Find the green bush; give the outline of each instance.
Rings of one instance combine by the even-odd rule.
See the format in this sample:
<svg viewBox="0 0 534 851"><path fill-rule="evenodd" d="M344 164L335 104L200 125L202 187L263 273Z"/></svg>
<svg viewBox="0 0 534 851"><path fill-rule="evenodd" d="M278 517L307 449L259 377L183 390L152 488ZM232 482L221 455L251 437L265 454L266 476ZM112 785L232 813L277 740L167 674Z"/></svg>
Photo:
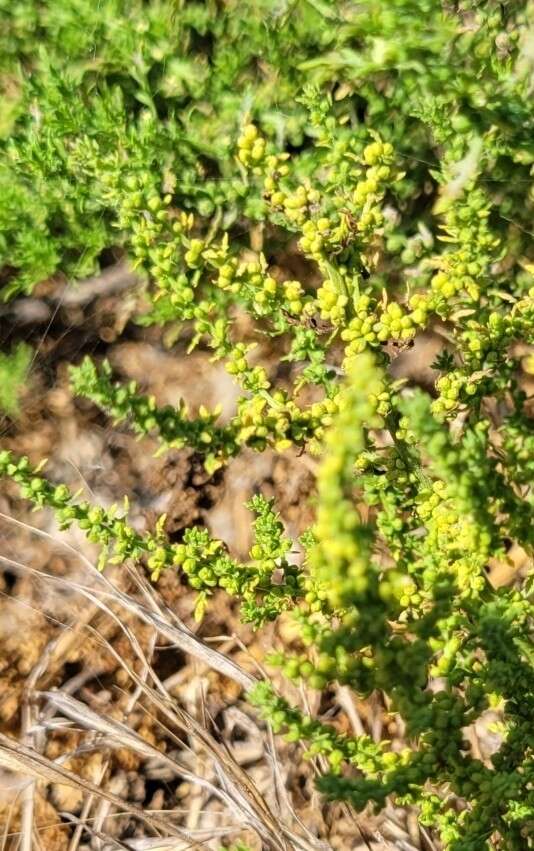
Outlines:
<svg viewBox="0 0 534 851"><path fill-rule="evenodd" d="M380 810L388 798L419 807L421 823L435 827L449 851L527 848L534 819L532 581L495 589L486 578L490 558L505 558L510 541L533 552L534 431L519 378L517 344L534 344L533 177L534 6L524 2L349 2L179 3L103 2L98 13L86 1L41 3L3 3L5 98L11 107L4 137L3 261L15 270L6 291L10 296L55 271L81 275L107 246L121 244L146 280L149 305L139 322L180 325L195 345L208 346L243 390L234 417L220 425L217 411L162 407L132 384L115 383L110 366L86 360L71 369L73 389L140 434L157 434L163 449L187 446L202 454L212 472L242 450L308 451L320 457L316 524L301 538L306 560L297 567L275 506L260 496L253 497L254 540L247 563L239 563L203 528L188 528L181 543L169 543L161 527L141 536L121 514L81 501L5 450L0 467L35 505L53 507L63 528L75 523L102 547L101 564L141 559L156 581L164 569L182 570L197 593L200 619L216 586L240 600L243 619L257 626L291 611L300 627L302 654L274 653L269 661L289 677L321 690L338 681L364 696L381 689L405 722L407 747L399 752L366 736L350 737L304 714L261 681L250 696L273 727L327 758L331 770L317 781L325 795L363 809L370 801ZM448 342L435 362L431 395L392 378L388 363L423 331L439 328ZM502 744L488 764L471 755L464 731L490 707L502 710ZM277 338L292 380L283 383L250 353L263 334ZM271 271L276 257L289 246L300 252L313 275L289 281ZM264 252L252 255L242 237L258 221L264 225ZM245 312L255 325L246 340L236 335L235 316ZM37 36L43 45L36 60L30 48Z"/></svg>

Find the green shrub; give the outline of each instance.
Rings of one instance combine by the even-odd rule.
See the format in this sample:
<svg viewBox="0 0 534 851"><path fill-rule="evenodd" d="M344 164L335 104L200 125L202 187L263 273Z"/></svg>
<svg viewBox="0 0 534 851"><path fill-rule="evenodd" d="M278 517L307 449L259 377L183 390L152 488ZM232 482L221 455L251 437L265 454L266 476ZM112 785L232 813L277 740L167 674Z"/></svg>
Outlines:
<svg viewBox="0 0 534 851"><path fill-rule="evenodd" d="M121 242L146 280L149 305L140 323L177 324L224 363L243 391L233 418L221 425L216 411L161 407L134 385L114 382L110 366L86 360L71 369L73 389L140 434L157 434L163 448L191 446L213 472L244 448L309 451L320 457L316 524L301 539L307 557L297 568L275 505L256 495L248 504L255 517L251 557L242 565L204 529L190 528L180 544L168 542L161 525L141 536L120 513L83 502L5 450L0 467L35 505L53 507L63 528L75 523L102 547L101 563L143 560L155 581L165 569L181 569L197 592L199 619L217 586L240 600L243 619L258 627L289 610L301 628L302 654L274 653L269 661L289 677L321 690L338 681L363 696L380 689L405 722L407 747L399 752L366 736L349 737L293 708L262 681L250 696L275 729L328 759L330 770L317 781L325 795L362 809L370 802L380 809L388 799L419 806L421 822L436 828L449 851L527 848L534 817L532 581L495 589L486 577L489 558L505 558L510 540L532 552L533 429L519 379L517 345L534 343L533 213L533 4L409 2L224 4L104 3L89 38L73 23L90 9L80 2L5 4L13 53L3 59L8 73L21 75L12 125L6 135L5 182L23 229L3 225L7 261L19 271L8 286L11 294L57 269L78 274L104 247ZM388 362L420 333L438 327L448 341L435 363L432 395L393 379ZM489 706L502 710L502 744L489 763L472 757L464 732ZM250 354L262 334L277 337L291 376L288 387ZM272 273L273 257L294 245L320 282L317 286ZM241 234L259 220L264 226L264 253L245 254ZM43 48L32 76L23 72L35 33L43 33ZM233 323L241 311L255 321L249 338L238 337ZM28 203L37 186L40 205Z"/></svg>

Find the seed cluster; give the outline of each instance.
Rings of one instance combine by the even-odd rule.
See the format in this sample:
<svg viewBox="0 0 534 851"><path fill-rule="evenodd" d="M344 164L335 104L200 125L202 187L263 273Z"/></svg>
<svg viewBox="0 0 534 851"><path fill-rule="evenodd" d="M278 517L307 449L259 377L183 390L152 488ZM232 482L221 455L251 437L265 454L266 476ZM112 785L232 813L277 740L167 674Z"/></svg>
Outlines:
<svg viewBox="0 0 534 851"><path fill-rule="evenodd" d="M257 494L249 501L255 538L243 563L204 528L188 528L179 544L167 539L163 519L142 535L128 523L127 508L93 506L7 450L0 451L0 474L14 480L24 498L54 512L62 528L75 524L101 549L100 566L138 559L156 582L165 570L179 570L197 594L195 617L200 620L217 588L238 601L243 619L259 629L269 620L293 618L297 640L274 648L267 663L297 684L322 691L340 683L362 698L381 691L389 712L403 719L406 747L346 734L283 699L266 679L249 696L272 726L327 767L317 782L326 797L356 807L413 804L447 851L524 851L534 824L534 712L532 579L519 574L505 587L494 588L487 571L492 560L507 561L510 546L534 549L534 440L528 391L534 341L532 34L532 2L444 4L441 0L364 0L354 4L251 2L218 4L122 2L56 1L10 0L6 26L11 45L0 62L17 95L3 94L0 237L7 297L59 271L73 278L90 273L105 247L120 246L144 282L138 323L172 330L173 340L207 349L238 385L236 409L223 422L220 409L162 405L140 385L115 379L109 364L87 359L70 367L73 392L94 402L113 422L157 439L161 452L189 447L212 473L244 450L314 455L318 466L315 521L300 539L299 558L274 504ZM499 747L482 761L470 749L470 729L490 708L500 715ZM402 378L409 348L432 337L440 351L411 382ZM43 43L39 58L31 58L37 36Z"/></svg>

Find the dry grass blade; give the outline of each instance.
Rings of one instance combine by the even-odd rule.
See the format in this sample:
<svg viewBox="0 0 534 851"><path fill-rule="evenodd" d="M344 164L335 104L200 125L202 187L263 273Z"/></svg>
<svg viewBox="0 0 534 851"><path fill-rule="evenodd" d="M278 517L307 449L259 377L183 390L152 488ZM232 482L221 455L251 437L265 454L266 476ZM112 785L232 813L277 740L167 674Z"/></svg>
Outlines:
<svg viewBox="0 0 534 851"><path fill-rule="evenodd" d="M12 801L9 809L2 833L0 851L5 851L7 844L8 838L13 835L9 831L11 820L15 806L15 801Z"/></svg>
<svg viewBox="0 0 534 851"><path fill-rule="evenodd" d="M0 555L0 561L7 563L12 567L18 570L31 574L41 581L48 580L54 583L65 586L71 590L75 590L87 598L98 608L105 612L119 627L127 636L133 649L138 657L142 662L144 667L148 664L144 653L135 635L121 619L104 603L100 600L93 589L69 579L42 572L23 563L7 557Z"/></svg>
<svg viewBox="0 0 534 851"><path fill-rule="evenodd" d="M116 838L104 834L92 825L76 817L69 813L61 813L62 817L69 820L74 825L76 825L76 830L82 832L85 830L91 834L93 838L96 838L100 841L105 842L108 849L123 849L123 851L129 851L129 846ZM101 849L104 846L100 845ZM176 840L171 841L176 842Z"/></svg>
<svg viewBox="0 0 534 851"><path fill-rule="evenodd" d="M123 592L113 587L113 591L106 593L101 593L119 602L129 611L154 628L182 651L198 659L205 664L238 683L245 691L250 689L258 682L253 676L245 672L232 660L208 646L191 633L165 621L159 612L150 611L146 607Z"/></svg>
<svg viewBox="0 0 534 851"><path fill-rule="evenodd" d="M133 851L172 851L183 851L183 845L177 844L176 840L171 838L162 840L146 838L127 840L127 847ZM207 829L205 830L191 831L191 833L197 840L206 842L220 837L223 838L235 834L239 827L232 825L228 827Z"/></svg>
<svg viewBox="0 0 534 851"><path fill-rule="evenodd" d="M83 822L88 815L93 804L92 798L88 797L85 802L85 808L80 817L80 821L72 838L71 844L68 851L76 851L83 827ZM95 813L93 823L94 827L101 832L105 822L109 815L110 807L109 803L105 801L99 801L95 809ZM142 693L142 688L137 685L134 692L130 697L124 712L123 722L129 717ZM154 631L150 639L149 647L147 650L147 659L151 660L156 645L157 635ZM148 661L140 673L140 678L144 681L152 670ZM102 851L103 847L100 840L96 840L96 847L95 851ZM105 774L105 768L101 773ZM60 690L64 693L64 689Z"/></svg>
<svg viewBox="0 0 534 851"><path fill-rule="evenodd" d="M117 747L124 747L134 751L146 758L157 757L168 759L165 755L161 753L123 723L100 715L85 704L68 695L64 694L60 691L49 691L36 693L47 700L69 718L83 727L100 733L112 739Z"/></svg>
<svg viewBox="0 0 534 851"><path fill-rule="evenodd" d="M84 828L85 827L94 802L94 797L91 795L87 795L84 801L83 807L77 822L76 827L71 837L67 851L77 851L79 845L81 840ZM103 764L100 771L99 782L103 779L109 765L109 761L106 759ZM107 802L101 802L108 806L109 806Z"/></svg>
<svg viewBox="0 0 534 851"><path fill-rule="evenodd" d="M177 839L172 837L164 838L142 838L119 840L104 833L89 822L87 823L69 814L62 813L62 817L67 819L82 830L86 830L95 838L103 843L99 848L103 851L110 851L117 848L127 851L189 851L192 847L189 839ZM191 840L202 844L215 838L228 836L236 833L240 826L231 825L227 827L190 831Z"/></svg>
<svg viewBox="0 0 534 851"><path fill-rule="evenodd" d="M35 781L30 781L22 792L21 811L21 834L20 851L32 851L32 842L34 823L35 791ZM22 738L25 743L30 744L32 740L30 729L32 724L32 712L27 693L24 696L21 715L22 719L22 728L21 730Z"/></svg>
<svg viewBox="0 0 534 851"><path fill-rule="evenodd" d="M195 775L171 757L151 745L126 725L120 722L100 715L92 710L85 704L58 691L41 692L41 695L52 703L68 717L87 729L98 732L105 736L107 744L115 748L125 748L137 753L146 759L154 759L163 762L177 774L190 781L206 788L212 794L220 798L226 806L232 807L234 803L227 795L208 781Z"/></svg>
<svg viewBox="0 0 534 851"><path fill-rule="evenodd" d="M110 644L107 649L159 711L169 722L171 726L175 726L196 738L214 762L220 776L224 776L227 792L231 796L230 803L232 811L246 814L249 824L263 839L266 845L277 849L308 848L306 844L272 816L263 799L246 773L224 746L220 745L200 723L184 709L176 705L168 694L161 695L144 681L116 652ZM165 727L166 732L172 736L171 730Z"/></svg>
<svg viewBox="0 0 534 851"><path fill-rule="evenodd" d="M189 836L186 832L157 816L149 815L135 805L129 804L117 796L99 787L87 780L81 780L77 775L60 765L53 762L37 752L0 733L0 764L9 770L48 783L57 783L92 794L98 798L106 800L130 815L142 821L156 833L161 832L186 839L194 849L201 847L195 841L191 841Z"/></svg>
<svg viewBox="0 0 534 851"><path fill-rule="evenodd" d="M154 628L182 651L198 659L206 665L218 671L239 684L243 689L248 690L255 685L256 679L244 671L232 660L208 646L185 627L178 626L165 620L162 614L150 611L148 608L117 588L81 553L69 544L58 539L46 532L0 512L0 518L26 529L39 536L47 539L70 552L88 568L94 578L108 590L99 589L99 593L120 603L129 611ZM95 595L97 588L90 588L77 584L77 589ZM10 559L3 559L14 564L18 564ZM26 568L25 564L19 567ZM40 571L34 571L37 575Z"/></svg>
<svg viewBox="0 0 534 851"><path fill-rule="evenodd" d="M162 839L160 840L146 839L129 840L127 847L133 851L183 851L183 844L179 843L174 839Z"/></svg>

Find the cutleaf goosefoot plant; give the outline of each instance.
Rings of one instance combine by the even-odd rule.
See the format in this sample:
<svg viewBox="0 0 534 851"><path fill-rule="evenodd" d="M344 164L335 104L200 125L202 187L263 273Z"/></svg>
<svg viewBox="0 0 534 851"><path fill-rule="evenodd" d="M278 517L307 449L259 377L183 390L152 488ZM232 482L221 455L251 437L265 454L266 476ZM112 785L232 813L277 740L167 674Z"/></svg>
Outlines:
<svg viewBox="0 0 534 851"><path fill-rule="evenodd" d="M204 528L188 529L179 545L167 539L162 518L153 531L141 535L128 523L127 512L89 504L6 449L0 453L0 472L18 483L23 497L54 511L61 526L78 525L101 550L100 566L137 558L157 581L163 570L181 570L198 593L196 615L200 620L215 588L222 588L240 603L243 619L258 628L283 614L296 619L301 652L275 647L268 661L286 677L321 691L338 682L364 697L379 690L406 725L405 747L346 735L290 704L265 680L249 696L274 729L328 761L318 786L329 799L382 809L388 799L418 808L421 822L436 830L446 851L522 850L531 843L534 821L534 684L532 579L520 577L509 587L493 588L487 570L490 559L504 559L510 542L533 554L533 424L520 375L519 354L534 343L533 213L532 3L444 3L380 2L345 3L318 45L316 10L300 17L280 10L265 25L274 33L265 66L279 71L281 108L286 97L289 110L276 126L267 89L251 72L252 56L235 62L251 87L250 116L207 75L199 93L185 66L175 66L174 88L162 75L169 46L150 11L141 51L146 68L129 62L132 24L127 24L120 62L112 63L103 46L116 6L104 3L100 85L81 74L86 100L73 99L67 72L51 73L56 45L47 41L35 72L23 80L23 96L41 103L42 120L36 129L19 116L9 140L8 180L51 186L40 215L40 246L50 220L67 219L53 257L24 256L36 217L24 221L24 241L8 229L21 275L10 283L13 292L55 269L67 245L75 257L87 215L92 220L87 257L110 241L111 228L146 282L146 302L137 321L171 327L174 338L207 348L237 382L241 393L233 416L223 422L218 409L163 406L134 383L116 381L109 365L87 359L71 368L72 390L96 403L115 423L157 438L162 449L189 447L203 456L208 470L215 470L244 449L313 452L319 459L316 523L301 537L304 559L297 565L275 505L256 494L250 501L255 536L247 561L240 562ZM435 361L431 394L394 379L390 360L424 332L441 333L446 343ZM227 28L215 28L210 3L202 19L199 4L184 4L171 24L218 37L226 87L233 87ZM481 761L471 751L467 732L490 708L500 714L500 747L492 757ZM226 103L215 126L225 141L195 153L192 115L209 115ZM28 3L18 3L20 51L35 28L53 32L54 16L26 24ZM290 278L281 259L289 244L302 255L311 275ZM262 222L263 250L252 250L238 235ZM285 369L261 357L266 337L274 339ZM64 24L76 68L82 64L68 14ZM207 176L206 160L228 180L220 190ZM255 17L237 29L257 34ZM246 334L235 319L245 313L249 320ZM204 111L193 109L196 96L205 98ZM187 89L188 112L177 93ZM106 83L107 68L121 88Z"/></svg>

